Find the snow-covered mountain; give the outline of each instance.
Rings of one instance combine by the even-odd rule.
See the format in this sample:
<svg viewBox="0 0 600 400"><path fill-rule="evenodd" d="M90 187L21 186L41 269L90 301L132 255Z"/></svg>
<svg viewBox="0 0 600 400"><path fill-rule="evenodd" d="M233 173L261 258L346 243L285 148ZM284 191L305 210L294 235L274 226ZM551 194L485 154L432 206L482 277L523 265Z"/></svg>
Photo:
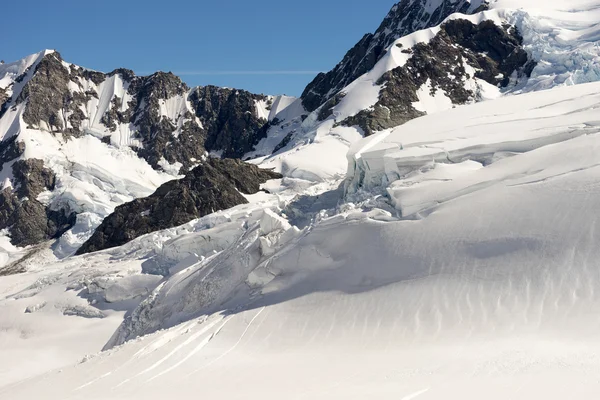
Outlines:
<svg viewBox="0 0 600 400"><path fill-rule="evenodd" d="M227 157L241 157L252 149L265 135L270 122L291 103L289 97L257 95L244 91L209 86L190 89L176 75L161 72L145 77L137 77L132 71L121 69L106 74L90 70L65 62L57 52L45 51L16 62L0 65L0 119L2 200L0 206L0 229L6 229L13 245L24 246L63 236L56 249L59 255L70 255L93 231L96 226L120 204L149 195L162 184L184 174L202 161L208 151Z"/></svg>
<svg viewBox="0 0 600 400"><path fill-rule="evenodd" d="M597 316L600 302L597 235L600 173L598 155L600 124L600 0L404 0L395 5L375 34L368 35L329 73L318 76L299 99L262 96L229 89L187 88L173 74L123 78L124 72L100 75L130 83L107 103L98 122L83 110L95 110L94 95L79 106L85 117L78 126L72 104L92 88L103 93L94 72L67 65L53 52L2 66L4 97L9 102L1 122L9 133L1 154L7 154L5 196L34 199L48 210L62 214L47 214L57 232L68 226L72 204L81 204L76 225L54 244L14 249L8 242L5 262L21 259L0 270L0 396L13 399L48 398L163 398L204 394L223 398L597 398ZM71 97L52 115L52 106L26 111L30 102L18 103L16 92L32 96L47 89L47 83L24 88L40 71L77 70ZM81 252L111 247L102 251L66 257L56 250L69 243L71 253L107 218ZM263 171L236 160L205 159L205 153L241 158L268 171ZM51 66L30 68L31 76L17 79L30 67L52 56ZM196 197L205 187L216 188L209 197ZM110 236L116 243L94 247Z"/></svg>
<svg viewBox="0 0 600 400"><path fill-rule="evenodd" d="M308 110L313 111L355 80L365 73L369 72L384 55L388 47L397 39L423 29L439 25L450 15L454 13L473 14L487 9L487 2L483 0L472 1L468 0L406 0L394 5L374 34L367 34L347 53L342 61L331 71L319 74L306 88L302 95L302 102Z"/></svg>

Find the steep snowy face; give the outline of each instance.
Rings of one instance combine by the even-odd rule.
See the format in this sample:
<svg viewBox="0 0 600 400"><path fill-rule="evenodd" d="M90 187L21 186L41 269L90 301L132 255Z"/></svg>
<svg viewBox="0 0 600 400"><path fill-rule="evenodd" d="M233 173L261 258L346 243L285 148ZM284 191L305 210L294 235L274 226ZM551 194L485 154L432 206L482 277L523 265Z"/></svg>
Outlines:
<svg viewBox="0 0 600 400"><path fill-rule="evenodd" d="M470 14L453 13L442 20L440 25L417 31L391 41L369 69L360 69L354 80L329 92L323 104L320 99L312 105L306 105L307 110L317 108L305 117L268 130L269 143L280 142L276 153L259 161L278 168L285 174L315 180L326 179L343 174L346 169L346 153L349 147L363 136L394 127L421 116L484 100L568 85L597 81L600 77L600 55L598 46L600 13L597 0L553 1L530 0L525 2L499 0L478 4L472 2L467 9ZM431 2L429 9L422 4L420 10L430 10L442 2ZM305 92L302 100L305 104L306 94L314 90L314 81ZM324 79L346 64L342 63L333 71L316 79ZM418 2L403 2L393 9L401 16L400 5ZM265 152L254 155L269 155ZM326 94L332 86L327 86Z"/></svg>
<svg viewBox="0 0 600 400"><path fill-rule="evenodd" d="M319 75L304 91L302 101L308 111L319 111L319 121L334 115L336 123L360 126L365 134L396 126L424 114L440 111L470 102L494 98L507 93L519 93L546 89L558 86L596 81L600 78L597 22L600 15L593 1L525 1L496 0L483 2L437 1L404 1L395 5L375 34L366 36L330 73ZM470 21L472 25L457 22L458 19Z"/></svg>
<svg viewBox="0 0 600 400"><path fill-rule="evenodd" d="M331 71L319 74L306 88L301 96L303 104L307 110L313 111L355 80L372 69L385 53L387 48L397 39L420 30L438 25L454 12L469 14L487 9L487 1L483 0L403 0L392 7L390 11L374 34L367 34L346 54L341 62Z"/></svg>

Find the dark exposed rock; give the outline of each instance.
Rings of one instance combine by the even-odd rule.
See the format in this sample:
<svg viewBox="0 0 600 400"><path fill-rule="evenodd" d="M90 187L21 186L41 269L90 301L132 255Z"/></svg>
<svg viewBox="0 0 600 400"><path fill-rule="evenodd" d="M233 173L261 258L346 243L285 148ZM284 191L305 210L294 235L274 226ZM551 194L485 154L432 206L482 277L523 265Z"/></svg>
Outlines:
<svg viewBox="0 0 600 400"><path fill-rule="evenodd" d="M184 170L188 170L195 162L201 158L205 151L203 144L205 135L202 129L195 120L191 112L176 117L184 120L177 136L173 134L177 130L176 121L160 114L160 101L165 100L177 95L184 96L188 93L189 89L179 78L171 73L159 72L147 77L136 77L131 80L128 91L134 98L128 105L130 110L134 110L129 121L137 126L139 136L145 146L137 151L143 157L155 168L159 169L159 162L163 158L170 163L181 162Z"/></svg>
<svg viewBox="0 0 600 400"><path fill-rule="evenodd" d="M69 82L79 83L76 78L81 77L100 83L104 80L104 74L73 66L70 71L62 62L62 58L57 51L44 56L36 67L33 77L28 81L19 94L16 100L17 104L28 102L23 115L23 119L31 128L42 128L44 122L46 128L53 132L61 132L68 137L82 135L81 124L86 117L80 107L87 103L94 96L98 96L92 90L84 93L76 92L72 93L69 89ZM66 121L70 123L70 127L65 126Z"/></svg>
<svg viewBox="0 0 600 400"><path fill-rule="evenodd" d="M289 144L294 134L290 133L286 135L278 145L274 147L273 153L275 153L277 152Z"/></svg>
<svg viewBox="0 0 600 400"><path fill-rule="evenodd" d="M25 149L25 146L23 142L17 140L17 136L13 136L0 142L0 171L2 171L6 163L15 159L22 155Z"/></svg>
<svg viewBox="0 0 600 400"><path fill-rule="evenodd" d="M23 119L30 127L39 127L41 122L45 122L49 130L58 132L63 130L62 116L65 99L69 96L68 83L70 78L68 69L61 63L61 59L59 53L52 53L43 57L37 66L34 76L27 83L19 95L16 100L17 104L27 101L27 106L23 114Z"/></svg>
<svg viewBox="0 0 600 400"><path fill-rule="evenodd" d="M2 118L5 113L8 109L11 99L8 95L6 89L0 88L0 118Z"/></svg>
<svg viewBox="0 0 600 400"><path fill-rule="evenodd" d="M21 74L15 79L15 82L20 83L25 79L31 70L31 66L30 66Z"/></svg>
<svg viewBox="0 0 600 400"><path fill-rule="evenodd" d="M239 192L250 194L258 192L261 183L269 179L279 178L282 176L274 172L260 169L254 165L231 159L218 159L210 158L189 172L183 179L167 182L157 189L151 196L133 201L117 207L113 213L106 218L87 242L78 250L77 254L83 254L121 245L142 235L159 230L177 226L216 211L248 202Z"/></svg>
<svg viewBox="0 0 600 400"><path fill-rule="evenodd" d="M2 107L6 101L7 101L9 97L6 91L6 89L0 88L0 108L2 108Z"/></svg>
<svg viewBox="0 0 600 400"><path fill-rule="evenodd" d="M0 192L0 229L10 228L11 243L18 246L25 246L35 244L41 241L60 236L75 224L75 214L67 214L63 211L54 211L48 209L35 198L46 189L53 190L55 182L55 176L51 171L43 167L43 161L34 159L16 161L13 165L13 174L18 186L14 192L10 188L6 188Z"/></svg>
<svg viewBox="0 0 600 400"><path fill-rule="evenodd" d="M393 7L375 33L366 35L344 56L343 60L327 73L320 73L305 89L302 95L302 101L305 108L309 111L314 111L333 96L353 81L373 68L385 53L385 49L392 44L394 40L419 30L438 25L448 16L457 12L468 14L482 11L487 9L487 3L480 0L471 1L467 0L445 0L430 14L425 6L426 0L402 0Z"/></svg>
<svg viewBox="0 0 600 400"><path fill-rule="evenodd" d="M475 76L493 85L503 87L507 86L513 73L529 76L535 63L529 59L527 52L522 47L522 38L516 30L509 26L501 28L489 20L476 25L466 20L457 19L443 24L440 31L429 43L419 43L412 48L411 57L404 66L396 68L384 74L377 84L384 85L376 105L370 110L363 110L356 115L345 120L343 124L360 126L368 136L376 131L397 126L425 114L414 108L412 104L418 101L417 92L425 83L430 82L432 94L441 89L450 98L453 104L460 105L476 99L477 94L464 86L463 79L470 78L465 68L465 63L475 69Z"/></svg>
<svg viewBox="0 0 600 400"><path fill-rule="evenodd" d="M131 82L136 77L134 72L132 70L124 68L118 68L107 74L109 76L120 75L123 80L127 82Z"/></svg>
<svg viewBox="0 0 600 400"><path fill-rule="evenodd" d="M258 118L255 111L255 101L265 100L266 96L253 94L247 91L209 86L195 88L192 92L190 98L196 113L206 131L206 139L204 145L208 151L223 151L223 157L229 157L240 158L246 153L252 150L257 143L266 135L266 120Z"/></svg>
<svg viewBox="0 0 600 400"><path fill-rule="evenodd" d="M340 102L345 96L344 92L340 92L335 95L325 103L319 111L318 117L319 121L323 121L332 115L334 107L340 103Z"/></svg>
<svg viewBox="0 0 600 400"><path fill-rule="evenodd" d="M375 131L381 130L401 125L412 119L425 115L426 114L415 109L412 104L418 100L417 93L419 86L414 81L409 73L404 68L399 68L388 72L383 76L378 84L387 84L380 92L379 100L372 110L363 110L354 116L348 118L342 122L343 125L352 126L357 125L362 129L365 136L371 135Z"/></svg>
<svg viewBox="0 0 600 400"><path fill-rule="evenodd" d="M102 123L112 132L115 132L117 129L117 123L125 123L129 121L131 117L129 108L127 112L121 112L122 103L122 99L116 95L111 101L111 108L105 112L100 121Z"/></svg>
<svg viewBox="0 0 600 400"><path fill-rule="evenodd" d="M186 84L182 82L180 78L170 72L157 72L147 77L136 77L135 79L131 79L131 84L128 89L129 93L138 97L153 100L167 99L177 95L184 95L189 89Z"/></svg>
<svg viewBox="0 0 600 400"><path fill-rule="evenodd" d="M91 80L94 84L98 85L102 83L106 79L106 75L104 73L96 71L86 69L78 66L72 65L70 73L71 74L71 78L74 82L76 80L72 78L78 77L86 80Z"/></svg>
<svg viewBox="0 0 600 400"><path fill-rule="evenodd" d="M36 200L27 199L20 201L10 188L6 188L0 192L0 229L10 228L11 242L15 245L28 245L40 242L48 238L47 231L47 220L45 207Z"/></svg>
<svg viewBox="0 0 600 400"><path fill-rule="evenodd" d="M479 69L475 76L495 85L507 86L513 72L526 67L525 74L530 74L535 63L530 61L527 52L522 48L523 38L515 28L509 25L501 28L492 21L485 21L476 26L469 21L460 19L444 24L443 31L451 42L469 50L475 54L466 54L476 58L467 60ZM497 78L500 74L503 78Z"/></svg>
<svg viewBox="0 0 600 400"><path fill-rule="evenodd" d="M20 197L26 197L35 198L46 189L53 190L55 185L55 176L52 171L44 167L43 161L38 159L28 159L26 160L20 160L14 163L12 167L14 178L19 184L15 191L16 194Z"/></svg>

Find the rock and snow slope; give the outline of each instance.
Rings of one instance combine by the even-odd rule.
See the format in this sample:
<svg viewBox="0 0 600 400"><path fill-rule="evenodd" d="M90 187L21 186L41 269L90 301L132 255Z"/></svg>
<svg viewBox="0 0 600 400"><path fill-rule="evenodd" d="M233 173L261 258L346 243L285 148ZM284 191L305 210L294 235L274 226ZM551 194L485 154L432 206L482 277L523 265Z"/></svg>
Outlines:
<svg viewBox="0 0 600 400"><path fill-rule="evenodd" d="M365 135L396 126L419 116L494 97L597 79L596 12L583 1L564 8L561 3L530 2L524 9L509 1L412 0L397 3L374 35L352 52L320 83L311 84L302 99L256 95L239 90L207 87L189 89L172 73L157 73L147 77L138 77L123 68L104 74L66 63L57 52L46 51L0 68L1 91L0 132L2 136L0 180L3 184L0 229L4 229L13 245L25 246L60 237L55 249L59 258L73 253L117 205L151 194L157 187L199 163L206 151L218 156L243 158L279 171L286 176L316 182L343 177L346 169L345 155L351 145Z"/></svg>
<svg viewBox="0 0 600 400"><path fill-rule="evenodd" d="M119 69L107 74L90 70L65 62L57 52L47 50L13 63L0 65L0 217L0 227L15 246L35 245L46 240L61 237L55 248L57 257L69 256L92 234L95 227L119 205L149 195L165 182L179 177L202 161L207 152L217 152L227 157L240 157L252 150L265 135L270 120L290 114L288 108L295 100L289 97L256 95L244 91L207 86L190 89L174 74L161 72L145 77L137 77L131 70Z"/></svg>
<svg viewBox="0 0 600 400"><path fill-rule="evenodd" d="M269 129L269 136L286 139L286 146L257 161L276 168L290 176L315 180L331 179L343 175L347 166L345 157L349 147L367 133L397 126L421 115L435 113L478 101L557 87L596 81L600 78L598 37L600 16L595 1L530 0L525 2L504 0L489 1L485 11L470 15L448 12L448 5L461 6L470 2L431 0L398 2L384 23L386 52L372 48L363 57L371 61L372 68L357 76L348 84L344 66L353 64L348 60L362 60L363 50L346 58L328 74L335 81L346 82L344 88L333 83L323 86L319 100L309 108L315 110L305 118L297 118ZM398 7L411 7L419 3L437 17L443 5L447 17L435 21L469 21L474 27L493 23L497 29L485 28L486 35L476 37L475 43L490 43L490 38L496 38L502 52L511 44L516 52L527 52L528 60L510 76L510 68L497 75L489 73L514 55L512 51L498 58L496 51L474 47L462 35L461 30L453 30L450 40L440 25L414 32L410 30L395 31L385 27L389 24L403 28L405 20L396 12ZM415 27L431 26L426 18L425 25L415 22ZM472 2L474 12L482 2ZM305 91L302 102L311 97ZM422 82L423 75L431 78ZM363 70L348 67L353 71ZM452 55L449 60L443 56Z"/></svg>
<svg viewBox="0 0 600 400"><path fill-rule="evenodd" d="M268 192L248 196L249 203L177 227L144 235L121 247L56 262L48 249L29 254L28 273L0 278L0 360L12 360L0 365L0 397L13 399L48 398L131 399L199 395L249 399L312 398L469 399L596 398L600 392L598 338L600 301L597 232L600 200L599 133L600 83L574 84L597 80L597 35L600 1L496 1L489 2L488 11L471 16L451 15L449 20L468 18L474 27L488 20L498 27L506 21L519 28L520 46L537 62L528 79L514 75L503 90L491 84L484 92L506 97L454 108L430 84L418 89L415 108L435 113L365 138L356 126L342 126L350 103L365 101L365 77L347 86L340 102L307 114L299 101L283 100L289 114L279 122L260 101L252 104L258 114L270 118L265 137L248 157L261 166L276 167L285 176L264 186ZM389 39L393 46L372 70L385 75L410 58L394 42L406 49L432 41L444 27L433 27L406 37ZM399 5L421 4L429 12L444 4L475 6L475 2L414 0ZM78 345L65 349L65 342L83 339Z"/></svg>

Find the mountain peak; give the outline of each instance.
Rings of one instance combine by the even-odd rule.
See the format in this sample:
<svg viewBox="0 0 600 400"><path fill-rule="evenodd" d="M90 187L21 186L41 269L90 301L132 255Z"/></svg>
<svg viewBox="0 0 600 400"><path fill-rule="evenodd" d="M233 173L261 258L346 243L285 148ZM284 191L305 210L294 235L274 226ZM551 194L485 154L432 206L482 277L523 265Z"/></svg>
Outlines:
<svg viewBox="0 0 600 400"><path fill-rule="evenodd" d="M306 110L313 111L345 87L362 75L372 69L385 53L387 48L397 39L422 29L438 25L451 14L456 13L472 14L487 9L488 0L403 0L393 6L375 33L365 35L344 57L331 71L319 74L305 89L301 97Z"/></svg>

